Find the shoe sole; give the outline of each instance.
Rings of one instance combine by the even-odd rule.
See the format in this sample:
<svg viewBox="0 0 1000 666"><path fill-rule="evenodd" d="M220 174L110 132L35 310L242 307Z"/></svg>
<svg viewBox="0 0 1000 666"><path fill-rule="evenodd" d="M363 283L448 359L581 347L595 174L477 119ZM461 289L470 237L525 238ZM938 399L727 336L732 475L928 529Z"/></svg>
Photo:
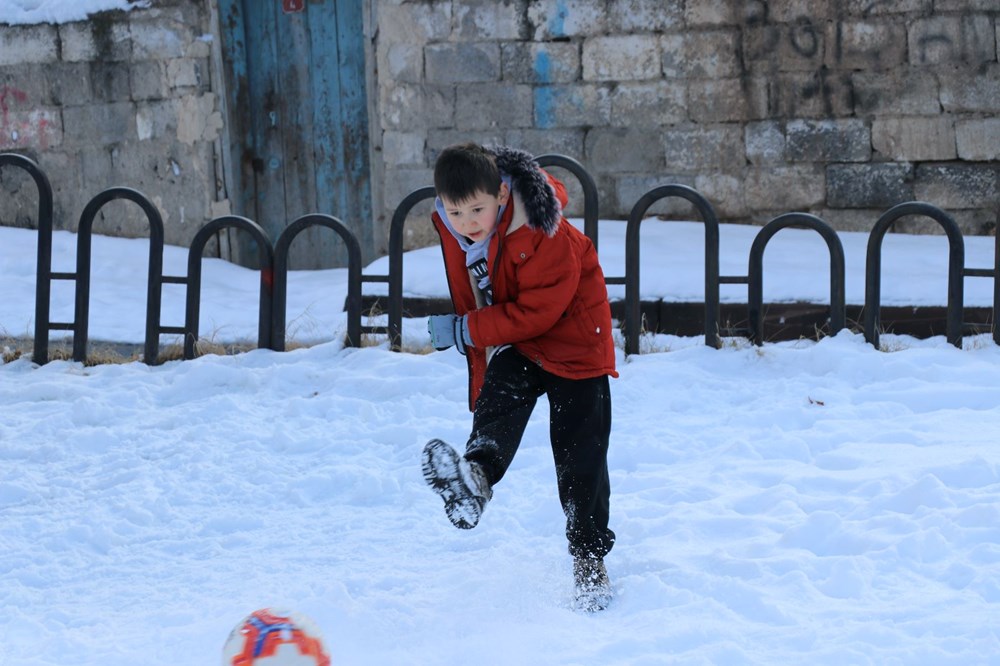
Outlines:
<svg viewBox="0 0 1000 666"><path fill-rule="evenodd" d="M447 516L453 525L461 529L471 529L477 525L482 514L483 504L480 498L476 497L463 479L460 468L460 457L451 446L439 439L432 439L425 445L422 456L422 471L425 480L432 490L442 498Z"/></svg>

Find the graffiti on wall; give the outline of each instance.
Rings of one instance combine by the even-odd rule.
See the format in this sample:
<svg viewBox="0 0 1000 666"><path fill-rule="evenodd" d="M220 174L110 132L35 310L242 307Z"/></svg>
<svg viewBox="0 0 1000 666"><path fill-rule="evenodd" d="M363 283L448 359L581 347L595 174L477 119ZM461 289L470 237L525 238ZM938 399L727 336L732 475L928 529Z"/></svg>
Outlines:
<svg viewBox="0 0 1000 666"><path fill-rule="evenodd" d="M48 110L32 108L26 92L14 86L2 85L0 89L0 151L16 149L27 149L46 150L59 141L59 129L60 125L57 114Z"/></svg>

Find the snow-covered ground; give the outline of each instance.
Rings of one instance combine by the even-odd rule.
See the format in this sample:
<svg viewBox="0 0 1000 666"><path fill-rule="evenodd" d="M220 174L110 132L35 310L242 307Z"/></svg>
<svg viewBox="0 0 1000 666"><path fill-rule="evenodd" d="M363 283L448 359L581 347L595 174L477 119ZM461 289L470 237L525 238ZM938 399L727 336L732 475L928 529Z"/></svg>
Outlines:
<svg viewBox="0 0 1000 666"><path fill-rule="evenodd" d="M621 378L613 381L612 524L619 541L606 562L618 596L608 611L588 616L570 610L571 576L547 435L547 405L541 401L511 469L475 531L454 530L419 474L419 452L430 436L462 445L469 428L464 360L452 350L428 354L392 353L383 345L347 350L335 341L284 353L263 350L148 366L137 363L88 367L60 360L37 368L26 358L0 365L0 659L3 666L151 666L216 664L230 628L250 611L265 606L292 607L316 619L336 664L816 664L1000 664L1000 351L986 335L967 339L961 351L943 341L884 336L893 353L879 352L846 331L834 338L751 347L736 340L715 351L697 339L660 336L645 342L658 352L618 359ZM141 341L146 242L96 237L91 331L97 339ZM643 294L700 300L699 247L697 225L652 224L644 233ZM883 284L886 303L943 303L946 253L942 238L889 237ZM765 255L765 300L827 299L826 266L819 237L790 230L779 233ZM252 337L256 327L256 273L206 259L202 319L205 333L224 340ZM288 320L298 340L331 339L343 327L344 270L292 275ZM34 258L32 232L0 228L0 325L14 335L32 331ZM407 255L407 292L440 295L440 253L427 250ZM723 273L744 272L751 228L723 230ZM846 235L849 301L857 302L864 241ZM73 270L74 236L56 233L53 269ZM615 224L604 224L601 255L609 275L618 274ZM182 287L166 287L163 321L179 324L183 311ZM969 266L990 266L993 239L969 239ZM992 284L969 279L967 304L989 305ZM71 317L71 285L54 291L53 315ZM167 248L166 274L183 274L186 250ZM406 335L413 348L427 341L423 320L407 320ZM723 297L740 301L746 290L729 286Z"/></svg>

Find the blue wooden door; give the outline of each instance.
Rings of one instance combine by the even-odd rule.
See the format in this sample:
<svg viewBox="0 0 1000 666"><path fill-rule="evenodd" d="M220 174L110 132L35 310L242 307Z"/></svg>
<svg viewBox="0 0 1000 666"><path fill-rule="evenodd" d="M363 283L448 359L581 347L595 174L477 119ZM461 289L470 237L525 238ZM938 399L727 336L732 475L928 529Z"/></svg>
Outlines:
<svg viewBox="0 0 1000 666"><path fill-rule="evenodd" d="M296 217L308 213L326 213L340 218L358 238L366 259L373 256L374 245L368 152L369 148L362 0L219 0L230 129L230 197L234 213L251 218L267 230L273 241ZM340 239L323 228L309 230L297 238L291 248L290 267L294 269L325 268L344 265L347 256Z"/></svg>

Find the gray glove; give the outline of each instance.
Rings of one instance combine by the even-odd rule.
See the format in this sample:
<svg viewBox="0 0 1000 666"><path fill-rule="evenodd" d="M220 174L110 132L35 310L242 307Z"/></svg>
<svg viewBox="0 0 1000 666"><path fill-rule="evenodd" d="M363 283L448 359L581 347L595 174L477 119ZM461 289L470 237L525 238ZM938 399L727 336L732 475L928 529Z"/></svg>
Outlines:
<svg viewBox="0 0 1000 666"><path fill-rule="evenodd" d="M465 356L467 346L474 346L467 324L467 315L461 317L452 314L432 315L428 318L428 331L430 335L432 347L440 351L455 345L458 352Z"/></svg>

